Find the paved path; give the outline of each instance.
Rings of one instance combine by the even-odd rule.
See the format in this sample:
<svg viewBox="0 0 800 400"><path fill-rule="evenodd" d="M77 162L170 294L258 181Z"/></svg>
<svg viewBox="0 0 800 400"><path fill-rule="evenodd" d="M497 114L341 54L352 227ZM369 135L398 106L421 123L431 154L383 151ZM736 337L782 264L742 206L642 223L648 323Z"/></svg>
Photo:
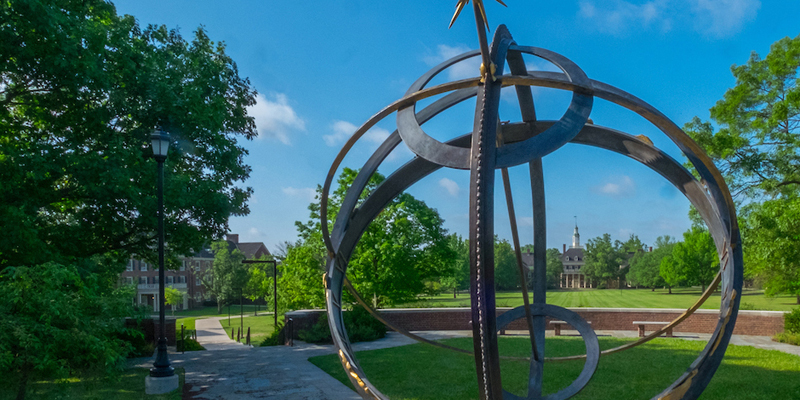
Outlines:
<svg viewBox="0 0 800 400"><path fill-rule="evenodd" d="M184 354L169 354L172 366L186 368L184 399L202 399L215 400L220 399L345 400L360 400L357 394L306 360L310 357L334 353L333 345L316 345L295 341L295 346L253 347L243 345L231 340L226 334L217 318L196 320L198 340L208 351L191 352ZM800 347L773 342L767 337L734 335L730 343L780 351L800 356ZM353 344L356 351L399 346L416 342L394 332L389 332L386 338L371 342ZM437 340L446 338L471 336L471 331L430 331L417 333L429 339ZM637 331L597 331L598 335L621 337L637 337ZM679 338L693 340L708 340L709 334L675 333ZM151 367L153 358L135 360L138 366ZM578 333L564 330L563 334ZM512 335L520 332L508 331Z"/></svg>

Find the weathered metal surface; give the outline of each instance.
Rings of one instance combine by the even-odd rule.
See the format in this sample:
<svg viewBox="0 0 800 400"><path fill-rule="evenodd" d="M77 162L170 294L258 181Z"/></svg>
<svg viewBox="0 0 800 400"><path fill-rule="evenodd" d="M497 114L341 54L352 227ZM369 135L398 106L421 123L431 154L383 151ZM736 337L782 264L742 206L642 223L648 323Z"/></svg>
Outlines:
<svg viewBox="0 0 800 400"><path fill-rule="evenodd" d="M497 29L489 55L491 64L500 72L506 59L512 75L495 76L490 69L484 69L480 77L425 88L426 83L455 63L482 53L476 51L465 53L435 67L415 82L404 97L385 108L360 127L335 159L323 187L322 206L323 235L329 254L325 284L330 327L343 364L359 393L366 398L385 398L367 379L353 355L341 317L341 297L349 258L366 227L393 198L417 181L444 166L470 170L470 240L474 349L481 399L517 398L502 390L495 333L503 326L495 318L493 276L493 215L494 171L528 162L531 175L534 221L534 304L519 309L520 317L532 310L532 344L536 350L531 363L528 399L541 399L541 373L545 366L541 361L596 357L592 355L554 358L544 358L544 316L551 316L567 320L545 303L545 210L541 158L570 142L607 149L639 161L663 176L686 196L698 210L712 233L721 261L720 273L714 284L720 284L723 295L717 328L708 344L685 374L655 398L696 399L705 387L721 361L735 323L742 283L742 258L739 235L732 199L719 172L707 156L676 125L650 105L619 89L587 78L579 68L564 57L543 49L514 45L505 27ZM693 164L702 179L703 185L677 162L647 142L621 132L587 123L594 97L605 99L640 114L673 140ZM398 130L388 138L365 164L346 196L331 232L327 230L327 200L334 174L353 145L369 128L396 111ZM472 133L444 143L434 140L420 126L440 112L477 95L475 126ZM530 85L573 91L571 106L559 121L537 121ZM418 156L392 174L356 207L368 179L402 140ZM498 111L499 88L515 85L523 122L500 125ZM531 54L555 63L564 73L525 71L521 53ZM573 395L572 389L585 386L591 376L590 372L561 392L543 398L565 399ZM710 287L697 304L662 330L672 327L693 313L712 292ZM417 101L441 94L447 94L418 113L414 110ZM638 342L598 354L620 351L648 341L662 332L655 332ZM514 212L509 190L509 211ZM501 146L496 145L499 133Z"/></svg>

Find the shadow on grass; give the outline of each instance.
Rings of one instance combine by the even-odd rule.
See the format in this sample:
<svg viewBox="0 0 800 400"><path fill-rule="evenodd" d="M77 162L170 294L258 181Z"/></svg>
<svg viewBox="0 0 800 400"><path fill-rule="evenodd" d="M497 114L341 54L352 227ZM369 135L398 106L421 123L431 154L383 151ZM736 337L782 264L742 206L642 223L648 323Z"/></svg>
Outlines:
<svg viewBox="0 0 800 400"><path fill-rule="evenodd" d="M473 357L422 344L416 344L397 348L359 352L357 356L370 381L391 399L478 399ZM652 398L678 378L697 357L704 346L704 342L669 339L657 339L647 344L624 352L602 357L597 371L587 387L573 399L611 399L616 400ZM743 399L747 400L800 399L800 358L775 351L762 350L744 346L731 346L722 365L701 399ZM583 361L545 363L544 388L546 393L555 392L571 384L583 368ZM527 389L528 365L526 361L503 360L500 365L505 389L518 395L524 395ZM547 356L563 356L584 353L584 344L580 338L548 338L546 345ZM530 353L530 343L527 338L501 338L499 343L501 355L526 356ZM337 358L333 355L310 358L311 362L349 386L349 382ZM608 349L628 342L612 338L600 338L601 348ZM453 339L445 342L460 348L472 348L471 339Z"/></svg>

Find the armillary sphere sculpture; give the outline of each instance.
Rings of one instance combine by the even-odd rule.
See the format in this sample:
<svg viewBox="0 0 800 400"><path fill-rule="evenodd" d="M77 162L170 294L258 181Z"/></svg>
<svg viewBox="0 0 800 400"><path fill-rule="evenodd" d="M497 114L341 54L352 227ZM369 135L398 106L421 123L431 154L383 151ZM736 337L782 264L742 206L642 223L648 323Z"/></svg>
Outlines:
<svg viewBox="0 0 800 400"><path fill-rule="evenodd" d="M601 356L631 348L658 336L685 320L721 285L722 299L717 327L705 348L682 376L652 399L696 399L702 393L720 364L734 328L743 280L743 265L739 231L732 198L722 176L705 153L680 128L649 104L615 87L591 79L569 59L545 49L517 45L504 25L497 28L490 46L487 40L483 1L475 0L473 4L481 49L461 54L435 67L415 81L404 97L394 102L365 122L346 143L329 170L321 198L321 217L324 240L329 254L324 280L329 324L342 364L360 395L371 400L387 398L370 383L352 351L342 319L342 290L346 287L364 308L395 331L424 342L462 352L470 352L421 338L384 320L362 300L345 276L349 259L366 227L394 197L422 178L443 167L470 170L470 288L474 353L480 399L568 399L580 391L590 380ZM683 193L697 209L712 233L720 261L720 272L698 302L670 324L636 342L601 352L593 329L579 315L567 309L545 303L546 278L545 201L541 158L568 143L599 147L630 157L659 173ZM501 169L525 304L496 317L494 279L494 206L495 170ZM343 159L356 141L378 122L396 112L397 128L367 161L348 190L330 233L327 224L327 202L332 180ZM642 136L634 136L592 123L589 118L594 98L604 99L639 114L667 135L680 149L696 169L700 180ZM519 397L502 389L496 333L514 320L523 318L527 321L532 349L527 397ZM529 305L507 169L527 162L531 175L534 230L533 303ZM427 135L420 126L446 109L477 96L473 132L443 143ZM586 355L546 359L544 349L545 316L563 320L578 330L585 343ZM546 361L556 361L585 358L584 370L572 384L558 392L542 395L542 374ZM531 86L553 88L572 92L571 104L559 121L537 120ZM417 156L394 172L356 207L370 176L401 141ZM479 55L483 61L480 76L429 87L428 82L453 64ZM519 122L501 123L498 112L501 87L515 86L522 118ZM562 72L527 71L522 54L534 55L555 64ZM422 110L416 110L416 102L438 95L444 95ZM469 0L459 0L455 18ZM510 73L500 76L507 62Z"/></svg>

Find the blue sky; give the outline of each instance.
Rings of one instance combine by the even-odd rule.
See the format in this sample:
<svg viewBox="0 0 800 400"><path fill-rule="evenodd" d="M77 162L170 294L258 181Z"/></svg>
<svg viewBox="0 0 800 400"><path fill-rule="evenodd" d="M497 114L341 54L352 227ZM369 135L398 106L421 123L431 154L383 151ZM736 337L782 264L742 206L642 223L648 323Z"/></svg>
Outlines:
<svg viewBox="0 0 800 400"><path fill-rule="evenodd" d="M457 0L351 1L248 1L128 0L115 2L119 14L133 14L141 25L160 24L179 29L187 39L199 25L204 25L213 41L224 41L242 76L248 77L259 93L258 103L251 111L259 128L260 137L244 145L251 152L246 161L254 170L245 185L254 188L250 216L233 218L229 225L242 241L262 241L273 251L278 243L296 240L295 220L308 221L308 204L312 201L315 187L322 183L335 156L350 133L380 109L402 96L412 82L440 60L478 46L472 13L465 13L449 31L447 27ZM619 87L655 106L680 126L696 115L707 120L709 108L735 83L729 67L745 63L753 50L765 57L771 44L781 38L798 36L800 2L745 0L653 0L649 1L595 0L557 2L506 0L508 8L486 0L490 28L506 23L518 44L545 48L561 54L578 64L589 77ZM549 248L570 242L576 215L583 242L606 232L621 240L633 232L648 244L664 233L679 237L689 226L687 201L661 177L635 162L612 153L571 144L544 158ZM409 192L440 212L449 231L467 236L468 172L442 169L414 185ZM595 123L636 135L643 134L673 157L684 161L678 150L666 137L638 115L597 99L591 117ZM442 141L470 131L475 100L445 113L423 127L434 137ZM510 169L522 244L532 242L530 196L526 165ZM344 161L346 166L358 169L394 127L394 115L373 129ZM569 104L569 94L549 89L537 89L534 93L539 119L558 119ZM502 193L497 192L496 234L510 239L509 222ZM388 175L412 156L402 144L378 172ZM477 75L476 64L457 65L445 78L456 79ZM503 96L501 119L519 121L511 96ZM547 63L530 60L533 67L548 68Z"/></svg>

